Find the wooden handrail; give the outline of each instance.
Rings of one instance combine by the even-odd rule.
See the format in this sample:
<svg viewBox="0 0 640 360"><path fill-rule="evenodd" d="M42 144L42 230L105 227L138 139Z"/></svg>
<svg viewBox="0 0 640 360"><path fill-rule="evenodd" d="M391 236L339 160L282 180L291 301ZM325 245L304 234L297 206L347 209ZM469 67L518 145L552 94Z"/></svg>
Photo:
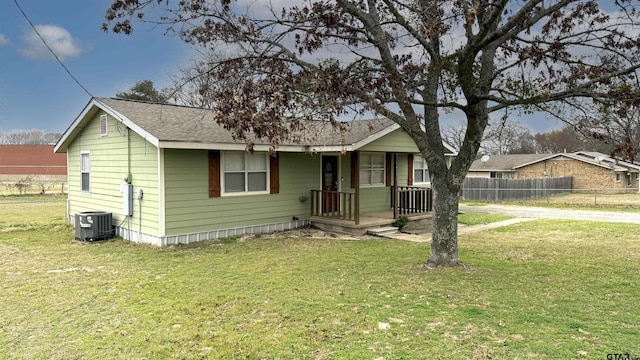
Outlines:
<svg viewBox="0 0 640 360"><path fill-rule="evenodd" d="M391 190L394 192L393 196L394 216L396 213L399 215L430 212L433 210L433 194L432 189L412 186L398 186L396 192L395 188Z"/></svg>
<svg viewBox="0 0 640 360"><path fill-rule="evenodd" d="M325 190L311 190L311 216L315 216L357 221L358 217L356 213L356 193Z"/></svg>

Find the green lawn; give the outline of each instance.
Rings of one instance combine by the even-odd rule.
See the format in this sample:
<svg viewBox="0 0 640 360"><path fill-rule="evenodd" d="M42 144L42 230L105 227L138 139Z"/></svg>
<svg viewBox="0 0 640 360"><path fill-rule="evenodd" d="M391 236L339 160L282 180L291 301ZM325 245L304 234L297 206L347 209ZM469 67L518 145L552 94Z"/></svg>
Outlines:
<svg viewBox="0 0 640 360"><path fill-rule="evenodd" d="M460 254L468 267L425 272L418 267L428 256L429 244L386 240L353 241L334 239L265 238L243 242L205 242L190 246L159 248L136 245L120 240L86 244L73 241L73 229L60 225L20 230L0 230L0 358L35 359L203 359L237 358L256 359L605 359L607 354L628 352L640 356L640 310L640 225L545 220L525 223L460 237Z"/></svg>
<svg viewBox="0 0 640 360"><path fill-rule="evenodd" d="M611 211L640 212L640 193L636 192L622 193L584 192L577 192L570 194L563 194L533 199L523 200L507 200L499 203L506 204L528 206L547 207L577 209ZM465 202L469 205L480 205L485 204L482 202Z"/></svg>
<svg viewBox="0 0 640 360"><path fill-rule="evenodd" d="M38 227L44 225L61 225L66 223L65 215L66 209L66 196L0 196L0 231L9 229Z"/></svg>
<svg viewBox="0 0 640 360"><path fill-rule="evenodd" d="M497 222L513 218L512 216L499 214L475 213L460 213L458 216L458 222L468 226L486 224Z"/></svg>

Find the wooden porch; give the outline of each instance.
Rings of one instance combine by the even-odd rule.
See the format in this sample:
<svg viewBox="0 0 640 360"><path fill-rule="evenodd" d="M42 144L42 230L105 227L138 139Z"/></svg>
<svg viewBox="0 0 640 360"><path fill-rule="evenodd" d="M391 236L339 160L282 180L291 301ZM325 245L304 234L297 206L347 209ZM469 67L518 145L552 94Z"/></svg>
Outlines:
<svg viewBox="0 0 640 360"><path fill-rule="evenodd" d="M410 221L418 221L431 218L431 214L433 205L431 189L411 186L390 186L391 202L389 210L360 213L360 191L344 192L324 190L311 190L311 222L323 230L360 235L365 233L368 229L392 225L399 216L407 216Z"/></svg>
<svg viewBox="0 0 640 360"><path fill-rule="evenodd" d="M356 225L354 221L346 220L337 218L333 218L321 216L312 216L310 219L313 225L323 230L354 235L362 235L366 233L368 229L390 226L395 222L392 209L387 211L373 212L360 214L360 223ZM432 213L422 213L420 214L414 214L407 216L410 221L426 221L432 217Z"/></svg>

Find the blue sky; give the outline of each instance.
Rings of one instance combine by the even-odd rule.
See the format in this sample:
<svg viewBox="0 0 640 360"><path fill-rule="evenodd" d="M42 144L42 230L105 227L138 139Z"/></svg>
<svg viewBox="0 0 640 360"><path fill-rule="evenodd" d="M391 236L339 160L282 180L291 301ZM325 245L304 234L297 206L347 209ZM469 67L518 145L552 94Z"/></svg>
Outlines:
<svg viewBox="0 0 640 360"><path fill-rule="evenodd" d="M168 75L190 58L190 49L177 38L164 36L162 30L148 31L138 27L132 36L118 35L101 31L105 10L111 4L111 0L58 0L18 0L20 5L43 36L58 39L53 47L73 74L92 95L98 97L114 96L117 91L127 91L136 81L151 79L160 88L168 85ZM36 129L48 132L63 132L91 99L50 55L39 39L33 37L33 31L12 0L0 1L0 132L7 132L19 129Z"/></svg>
<svg viewBox="0 0 640 360"><path fill-rule="evenodd" d="M158 89L169 85L169 75L191 58L191 49L176 37L163 35L163 29L146 29L142 26L135 26L133 35L129 36L103 32L101 28L105 11L111 4L111 0L18 0L19 4L43 36L49 40L52 47L77 79L94 97L113 97L116 92L129 90L135 82L147 79L153 80ZM12 0L2 0L0 4L0 132L37 129L47 132L64 132L91 98L66 72L60 64L51 56ZM542 132L561 127L559 123L545 119L541 114L526 122L533 132Z"/></svg>

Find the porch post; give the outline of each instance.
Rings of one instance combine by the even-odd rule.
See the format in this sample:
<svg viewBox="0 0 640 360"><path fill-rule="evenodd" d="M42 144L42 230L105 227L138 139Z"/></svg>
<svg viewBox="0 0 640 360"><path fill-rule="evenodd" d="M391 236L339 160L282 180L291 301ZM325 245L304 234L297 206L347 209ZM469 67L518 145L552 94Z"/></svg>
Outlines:
<svg viewBox="0 0 640 360"><path fill-rule="evenodd" d="M397 153L393 153L393 190L392 194L393 198L392 200L393 208L393 218L396 219L398 218L398 188L397 165Z"/></svg>
<svg viewBox="0 0 640 360"><path fill-rule="evenodd" d="M359 174L360 170L359 163L359 154L356 150L354 153L356 155L352 158L352 162L355 158L355 167L354 165L355 170L353 175L355 178L355 204L354 208L355 216L355 224L359 226L360 212L360 199L359 195L360 191L360 185Z"/></svg>

